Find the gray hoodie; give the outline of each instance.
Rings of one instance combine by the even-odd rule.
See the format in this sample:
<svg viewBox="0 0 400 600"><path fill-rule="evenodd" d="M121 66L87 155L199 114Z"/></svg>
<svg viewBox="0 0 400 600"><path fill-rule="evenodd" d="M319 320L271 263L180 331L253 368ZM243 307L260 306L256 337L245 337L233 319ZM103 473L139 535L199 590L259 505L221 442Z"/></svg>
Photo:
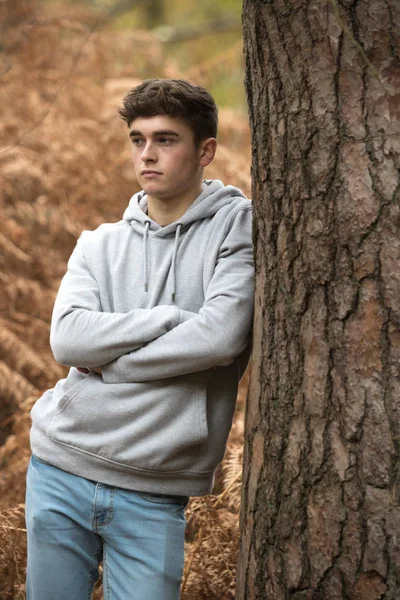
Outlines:
<svg viewBox="0 0 400 600"><path fill-rule="evenodd" d="M162 227L147 216L146 194L142 192L133 196L122 220L82 234L68 264L68 270L61 283L53 311L50 342L56 361L71 367L67 377L61 380L38 400L32 410L31 448L34 454L60 468L83 477L119 487L153 493L201 495L211 492L216 467L223 457L234 410L238 383L247 361L253 310L254 276L251 240L251 204L239 190L215 180L203 182L203 192L178 221ZM82 374L76 367L102 367L102 373Z"/></svg>

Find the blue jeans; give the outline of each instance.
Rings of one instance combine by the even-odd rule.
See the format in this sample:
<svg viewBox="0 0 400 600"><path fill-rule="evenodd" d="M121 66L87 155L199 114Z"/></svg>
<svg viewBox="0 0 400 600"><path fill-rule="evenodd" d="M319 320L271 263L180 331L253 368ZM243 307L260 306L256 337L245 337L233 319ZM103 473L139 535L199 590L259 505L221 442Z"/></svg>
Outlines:
<svg viewBox="0 0 400 600"><path fill-rule="evenodd" d="M184 554L185 508L188 498L143 493L111 487L70 474L32 456L27 476L26 515L28 543L27 600L87 600L91 598L94 583L98 578L99 562L103 561L103 588L105 600L179 600Z"/></svg>

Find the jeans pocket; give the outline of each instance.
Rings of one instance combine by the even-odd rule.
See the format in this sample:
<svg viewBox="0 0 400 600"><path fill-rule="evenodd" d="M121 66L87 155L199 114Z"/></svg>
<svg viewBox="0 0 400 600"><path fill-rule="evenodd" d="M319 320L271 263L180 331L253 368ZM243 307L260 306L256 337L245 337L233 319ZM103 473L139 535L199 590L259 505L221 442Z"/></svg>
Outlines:
<svg viewBox="0 0 400 600"><path fill-rule="evenodd" d="M138 492L139 496L144 500L155 504L174 505L178 505L182 507L186 507L189 501L189 497L182 495L156 494L154 493Z"/></svg>
<svg viewBox="0 0 400 600"><path fill-rule="evenodd" d="M40 464L46 466L51 467L52 465L44 460L38 457L37 455L33 454L31 456L31 461L34 463Z"/></svg>

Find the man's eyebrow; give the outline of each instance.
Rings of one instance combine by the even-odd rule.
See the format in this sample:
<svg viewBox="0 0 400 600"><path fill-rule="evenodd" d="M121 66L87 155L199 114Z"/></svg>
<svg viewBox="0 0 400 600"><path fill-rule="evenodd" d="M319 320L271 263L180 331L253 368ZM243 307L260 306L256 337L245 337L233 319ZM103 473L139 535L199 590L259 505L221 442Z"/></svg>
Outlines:
<svg viewBox="0 0 400 600"><path fill-rule="evenodd" d="M153 137L154 136L166 135L176 137L180 137L179 133L173 130L157 130L152 133ZM142 132L141 132L137 130L131 130L129 134L130 137L139 136L143 136Z"/></svg>

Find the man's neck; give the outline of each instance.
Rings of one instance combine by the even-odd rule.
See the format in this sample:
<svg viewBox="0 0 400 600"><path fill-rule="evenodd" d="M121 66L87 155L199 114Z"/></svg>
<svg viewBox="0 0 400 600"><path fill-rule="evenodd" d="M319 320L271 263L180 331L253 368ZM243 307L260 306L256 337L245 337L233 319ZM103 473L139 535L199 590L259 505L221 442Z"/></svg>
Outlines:
<svg viewBox="0 0 400 600"><path fill-rule="evenodd" d="M172 223L180 219L180 218L189 208L200 194L202 190L201 187L195 192L193 192L189 195L179 198L160 199L149 196L147 198L148 203L147 208L148 216L154 221L163 227Z"/></svg>

